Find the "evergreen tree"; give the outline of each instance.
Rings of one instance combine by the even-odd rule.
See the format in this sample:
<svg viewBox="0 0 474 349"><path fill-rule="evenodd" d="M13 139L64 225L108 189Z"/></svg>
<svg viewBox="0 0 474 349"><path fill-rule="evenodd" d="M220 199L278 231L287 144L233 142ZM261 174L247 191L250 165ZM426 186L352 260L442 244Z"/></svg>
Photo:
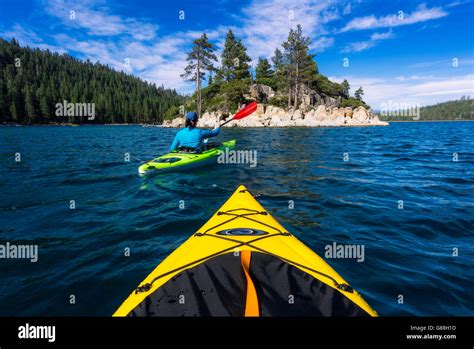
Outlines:
<svg viewBox="0 0 474 349"><path fill-rule="evenodd" d="M346 99L349 98L350 95L349 94L350 86L347 80L345 78L341 84L342 92L343 94Z"/></svg>
<svg viewBox="0 0 474 349"><path fill-rule="evenodd" d="M274 82L273 80L274 72L271 68L271 66L269 62L266 58L259 58L258 63L256 69L256 83L270 86L274 88Z"/></svg>
<svg viewBox="0 0 474 349"><path fill-rule="evenodd" d="M289 97L290 95L290 85L289 70L289 66L287 61L287 57L277 48L274 53L274 55L271 59L273 64L274 70L274 84L275 88L279 91L286 92ZM290 98L287 106L289 107L290 103Z"/></svg>
<svg viewBox="0 0 474 349"><path fill-rule="evenodd" d="M357 100L362 101L362 96L364 95L364 91L363 91L362 87L360 87L356 90L354 95Z"/></svg>
<svg viewBox="0 0 474 349"><path fill-rule="evenodd" d="M209 42L205 33L203 33L199 39L194 40L194 44L192 49L187 58L187 66L185 67L185 71L181 76L189 81L192 81L196 83L196 107L198 116L201 116L201 107L202 103L201 98L201 83L205 76L206 71L210 72L216 70L212 62L218 60L214 53L214 46Z"/></svg>
<svg viewBox="0 0 474 349"><path fill-rule="evenodd" d="M221 86L223 95L225 96L225 104L223 107L227 112L240 107L241 104L245 102L244 96L248 91L251 81L250 65L251 59L247 54L247 50L239 38L238 40L230 29L226 36L226 38L223 51L221 55L221 66L215 79L222 82Z"/></svg>
<svg viewBox="0 0 474 349"><path fill-rule="evenodd" d="M250 66L251 58L247 54L247 49L242 43L241 39L238 39L237 43L235 47L234 70L233 75L234 79L238 80L242 80L246 79L251 80L252 76L250 70Z"/></svg>
<svg viewBox="0 0 474 349"><path fill-rule="evenodd" d="M31 87L27 86L26 88L25 86L25 110L27 117L28 115L28 120L32 120L38 115L37 112L35 94L31 91Z"/></svg>
<svg viewBox="0 0 474 349"><path fill-rule="evenodd" d="M223 81L228 82L234 80L251 79L250 66L251 58L247 55L246 50L241 41L242 40L236 38L230 29L228 33L227 33L223 51L221 55L221 63L222 65L219 73Z"/></svg>
<svg viewBox="0 0 474 349"><path fill-rule="evenodd" d="M314 55L309 53L310 38L304 37L302 33L302 26L298 24L295 30L291 29L287 39L282 45L285 51L285 55L287 58L289 66L289 73L291 85L289 96L289 103L291 100L291 92L293 93L294 99L294 110L298 109L298 96L300 88L302 84L310 84L317 71L317 67L314 61Z"/></svg>
<svg viewBox="0 0 474 349"><path fill-rule="evenodd" d="M171 107L185 104L186 98L177 94L176 91L157 87L125 73L115 71L108 67L99 63L92 64L88 61L82 62L68 55L61 55L44 50L21 47L15 38L10 42L0 39L0 122L36 123L47 122L89 122L86 117L80 118L78 114L69 118L55 115L56 104L64 101L82 103L95 103L96 119L92 122L101 122L108 123L128 121L134 123L145 119L151 121L161 121L166 110ZM163 105L162 109L155 108L159 103ZM14 65L19 58L20 66Z"/></svg>
<svg viewBox="0 0 474 349"><path fill-rule="evenodd" d="M10 113L12 118L14 122L20 123L24 121L24 100L21 88L19 83L19 79L14 78L16 79L11 82L8 92L10 96Z"/></svg>
<svg viewBox="0 0 474 349"><path fill-rule="evenodd" d="M233 77L232 73L234 69L235 64L234 60L235 56L235 47L237 43L236 38L231 30L229 30L226 35L224 46L221 56L221 67L219 70L219 78L226 82L230 81Z"/></svg>
<svg viewBox="0 0 474 349"><path fill-rule="evenodd" d="M6 106L8 105L8 101L6 100L7 96L5 82L4 76L4 72L0 69L0 119L2 119L4 115L8 114L5 107Z"/></svg>

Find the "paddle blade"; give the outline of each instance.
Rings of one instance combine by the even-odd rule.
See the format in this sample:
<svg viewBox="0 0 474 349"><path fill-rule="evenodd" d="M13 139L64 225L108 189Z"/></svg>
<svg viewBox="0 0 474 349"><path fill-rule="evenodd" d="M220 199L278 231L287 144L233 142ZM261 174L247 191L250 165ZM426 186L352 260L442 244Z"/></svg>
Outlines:
<svg viewBox="0 0 474 349"><path fill-rule="evenodd" d="M242 119L248 116L257 110L257 102L254 101L254 102L249 103L249 104L239 111L234 115L233 120L237 120Z"/></svg>

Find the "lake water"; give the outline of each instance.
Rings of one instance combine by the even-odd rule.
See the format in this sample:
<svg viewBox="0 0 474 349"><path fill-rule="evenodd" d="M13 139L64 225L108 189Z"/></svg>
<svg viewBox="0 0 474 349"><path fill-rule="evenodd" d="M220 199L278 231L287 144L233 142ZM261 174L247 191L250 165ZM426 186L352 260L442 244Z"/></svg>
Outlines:
<svg viewBox="0 0 474 349"><path fill-rule="evenodd" d="M134 126L33 127L0 127L0 243L35 244L39 245L39 260L35 263L25 260L0 260L0 315L111 315L124 299L157 264L205 222L241 183L260 196L259 200L283 225L324 258L325 246L333 243L365 245L365 259L362 263L354 259L330 259L326 260L382 315L473 315L474 311L474 228L474 122L421 123L394 123L388 127L349 128L224 129L221 140L238 139L238 149L258 150L258 165L254 168L244 165L217 165L200 170L144 178L137 176L137 167L141 162L166 152L177 130ZM126 247L130 248L130 256L123 256ZM22 157L20 162L15 161L16 152ZM180 200L184 200L185 208L179 209ZM294 209L289 208L289 200L294 201ZM75 296L75 304L70 304L71 295ZM403 304L399 304L399 295L403 295Z"/></svg>

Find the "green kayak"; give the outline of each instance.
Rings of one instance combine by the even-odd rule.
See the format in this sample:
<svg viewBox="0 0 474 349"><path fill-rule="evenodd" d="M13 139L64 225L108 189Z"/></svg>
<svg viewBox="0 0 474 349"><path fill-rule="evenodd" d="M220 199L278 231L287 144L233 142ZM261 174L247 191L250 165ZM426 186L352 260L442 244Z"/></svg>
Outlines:
<svg viewBox="0 0 474 349"><path fill-rule="evenodd" d="M206 145L207 150L205 150L199 153L175 151L159 157L139 166L138 170L139 174L155 173L159 173L175 171L180 171L211 164L215 164L219 155L227 149L231 149L235 148L236 140L231 140L226 142L210 144Z"/></svg>

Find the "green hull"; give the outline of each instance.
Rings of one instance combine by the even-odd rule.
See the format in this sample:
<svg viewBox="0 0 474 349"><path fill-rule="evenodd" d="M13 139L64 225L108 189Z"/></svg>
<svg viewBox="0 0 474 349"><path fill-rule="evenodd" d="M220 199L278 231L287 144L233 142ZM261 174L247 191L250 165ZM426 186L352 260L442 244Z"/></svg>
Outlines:
<svg viewBox="0 0 474 349"><path fill-rule="evenodd" d="M187 170L189 169L217 163L218 156L226 149L231 149L235 148L236 140L229 140L231 141L224 142L218 147L208 150L198 154L180 152L175 151L154 159L140 166L138 169L139 174L158 173Z"/></svg>

